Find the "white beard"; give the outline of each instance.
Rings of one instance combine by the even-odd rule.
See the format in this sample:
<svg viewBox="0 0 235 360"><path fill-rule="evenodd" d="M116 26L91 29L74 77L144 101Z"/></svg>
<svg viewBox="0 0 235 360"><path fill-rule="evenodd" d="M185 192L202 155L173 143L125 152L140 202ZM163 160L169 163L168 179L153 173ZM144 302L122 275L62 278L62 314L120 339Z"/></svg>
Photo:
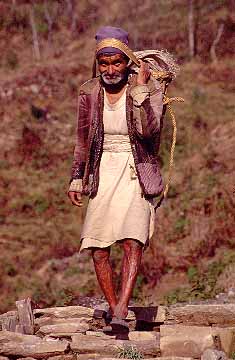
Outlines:
<svg viewBox="0 0 235 360"><path fill-rule="evenodd" d="M117 75L111 75L111 76L106 73L102 73L104 74L101 74L101 76L105 84L109 85L113 85L117 84L124 79L125 75L124 73L120 74L120 73Z"/></svg>

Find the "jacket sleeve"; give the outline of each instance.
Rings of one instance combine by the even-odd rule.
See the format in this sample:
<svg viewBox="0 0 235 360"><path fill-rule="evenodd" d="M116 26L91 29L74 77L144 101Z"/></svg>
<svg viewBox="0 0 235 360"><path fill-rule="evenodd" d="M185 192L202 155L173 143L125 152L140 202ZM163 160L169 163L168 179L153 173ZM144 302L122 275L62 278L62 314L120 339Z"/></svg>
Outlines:
<svg viewBox="0 0 235 360"><path fill-rule="evenodd" d="M150 138L155 136L160 130L160 121L162 116L163 108L163 98L162 89L160 83L152 77L146 85L136 85L131 89L130 94L133 100L133 116L135 124L136 131L138 135L142 138Z"/></svg>
<svg viewBox="0 0 235 360"><path fill-rule="evenodd" d="M77 114L76 118L77 120L76 133L76 142L75 144L73 160L71 173L70 186L69 191L81 191L81 186L85 168L87 152L87 141L89 129L88 108L87 103L87 99L86 95L81 90L78 96L77 110Z"/></svg>

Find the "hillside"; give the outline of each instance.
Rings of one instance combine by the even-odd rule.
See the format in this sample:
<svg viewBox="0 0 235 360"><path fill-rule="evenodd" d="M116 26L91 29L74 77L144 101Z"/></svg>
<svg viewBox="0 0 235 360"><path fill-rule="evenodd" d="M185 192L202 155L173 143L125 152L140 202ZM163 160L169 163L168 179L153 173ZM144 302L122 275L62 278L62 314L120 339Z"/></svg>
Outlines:
<svg viewBox="0 0 235 360"><path fill-rule="evenodd" d="M90 76L93 58L95 30L103 23L126 28L130 33L132 48L166 48L178 57L181 68L180 74L169 90L169 96L182 96L186 103L174 105L178 130L173 179L168 198L157 212L155 235L150 248L146 251L134 295L134 301L145 304L168 303L214 297L218 293L235 286L235 268L234 177L235 173L234 136L234 92L235 88L234 53L234 17L225 1L215 1L213 6L206 2L200 9L200 20L198 26L198 52L194 59L189 61L187 42L187 7L185 1L157 1L135 2L135 6L126 9L124 1L119 0L109 7L107 2L100 6L95 2L75 2L75 9L78 15L76 31L71 31L67 10L56 1L58 8L48 8L54 19L51 35L43 19L43 8L39 0L35 8L35 16L40 44L41 60L35 60L27 5L22 1L15 7L10 3L0 1L0 48L3 55L0 62L1 144L3 155L0 162L1 176L0 220L1 224L0 251L0 277L1 281L0 312L9 310L17 299L31 296L38 306L47 306L75 304L79 296L100 295L89 254L78 255L80 229L85 212L70 205L67 194L74 142L77 95L78 86ZM165 118L160 155L163 176L167 177L169 154L172 132L169 115ZM217 48L218 62L211 62L209 49L214 41L219 21L225 21L225 27ZM121 252L118 247L113 250L113 264L117 276L120 267Z"/></svg>

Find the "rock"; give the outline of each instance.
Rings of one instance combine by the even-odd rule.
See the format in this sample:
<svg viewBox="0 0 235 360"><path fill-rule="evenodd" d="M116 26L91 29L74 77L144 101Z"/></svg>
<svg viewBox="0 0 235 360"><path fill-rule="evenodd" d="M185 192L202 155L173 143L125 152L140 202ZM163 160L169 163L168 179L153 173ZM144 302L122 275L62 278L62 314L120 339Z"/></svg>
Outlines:
<svg viewBox="0 0 235 360"><path fill-rule="evenodd" d="M168 357L161 357L163 356L159 357L159 360L193 360L193 358L187 357L172 356ZM156 358L147 358L149 359L145 359L148 360L156 360Z"/></svg>
<svg viewBox="0 0 235 360"><path fill-rule="evenodd" d="M195 341L200 341L200 337L204 338L208 336L212 336L214 340L214 344L216 345L216 348L222 350L229 356L235 351L235 341L234 343L235 335L235 327L222 328L220 327L206 327L198 326L176 325L161 325L160 328L160 333L161 339L165 336L169 336L173 338L179 335L182 339L186 339L195 337ZM215 344L216 340L218 343Z"/></svg>
<svg viewBox="0 0 235 360"><path fill-rule="evenodd" d="M163 306L151 306L147 307L129 307L130 310L135 314L135 318L134 319L138 321L142 321L156 323L162 323L165 321L166 317L167 308Z"/></svg>
<svg viewBox="0 0 235 360"><path fill-rule="evenodd" d="M72 342L70 346L72 351L80 353L94 353L104 355L112 355L117 356L119 349L128 346L135 346L143 355L148 356L156 357L160 353L159 344L159 339L148 341L137 341L121 340L97 338L94 336L79 334L72 336Z"/></svg>
<svg viewBox="0 0 235 360"><path fill-rule="evenodd" d="M151 340L156 341L158 333L153 331L154 332L148 331L130 331L128 334L128 339L131 341L140 341ZM86 335L91 336L93 336L100 339L115 339L116 337L116 335L108 335L100 331L88 331L87 330Z"/></svg>
<svg viewBox="0 0 235 360"><path fill-rule="evenodd" d="M37 359L40 358L47 357L51 355L56 355L65 352L69 347L69 342L64 340L60 341L55 339L45 340L33 335L27 335L5 331L1 331L0 334L0 353L4 355L21 356L25 357L30 356Z"/></svg>
<svg viewBox="0 0 235 360"><path fill-rule="evenodd" d="M40 317L35 319L35 326L36 324L39 328L40 327L48 325L65 324L72 322L76 322L89 325L92 321L92 319L90 318L79 317L79 318L74 317L72 318L59 318L47 316L42 316Z"/></svg>
<svg viewBox="0 0 235 360"><path fill-rule="evenodd" d="M7 317L15 317L17 315L17 311L13 310L14 311L9 311L5 313L1 314L0 315L0 324L2 320L3 319Z"/></svg>
<svg viewBox="0 0 235 360"><path fill-rule="evenodd" d="M166 357L150 358L145 358L145 360L157 360L155 359L164 360L193 360L193 358L185 357L169 356L171 357ZM117 358L112 358L103 357L99 358L99 360L117 360ZM92 359L94 358L89 358L89 360ZM78 358L79 359L80 359L79 355Z"/></svg>
<svg viewBox="0 0 235 360"><path fill-rule="evenodd" d="M4 356L0 356L0 360L9 360L9 358Z"/></svg>
<svg viewBox="0 0 235 360"><path fill-rule="evenodd" d="M128 335L130 341L140 341L151 340L156 341L157 337L157 335L159 335L160 334L153 331L130 331Z"/></svg>
<svg viewBox="0 0 235 360"><path fill-rule="evenodd" d="M94 310L93 317L97 319L105 318L105 317L107 313L108 306L106 304L102 304L94 308ZM136 318L135 313L129 309L128 312L128 314L126 318L128 320L134 320L135 322Z"/></svg>
<svg viewBox="0 0 235 360"><path fill-rule="evenodd" d="M90 329L91 330L96 330L101 327L105 326L105 322L104 318L95 316L95 311L93 309L80 306L68 306L66 311L66 307L56 308L50 308L53 310L47 309L37 309L35 312L35 317L34 323L38 330L45 325L50 325L66 323L71 322L80 322L89 326L86 330ZM129 324L130 330L134 330L136 326L136 321L130 321Z"/></svg>
<svg viewBox="0 0 235 360"><path fill-rule="evenodd" d="M108 335L101 331L88 331L87 330L86 335L91 336L98 337L96 338L109 339L115 339L116 337L116 335Z"/></svg>
<svg viewBox="0 0 235 360"><path fill-rule="evenodd" d="M32 335L27 335L13 332L7 331L1 331L0 334L0 346L5 343L10 342L25 342L30 344L36 343L41 341L41 340L38 336Z"/></svg>
<svg viewBox="0 0 235 360"><path fill-rule="evenodd" d="M129 306L128 309L128 314L126 319L132 321L137 321L154 322L152 323L158 322L163 323L166 317L166 310L167 308L163 306L157 306L141 307ZM96 307L94 311L94 315L92 315L96 318L102 318L104 317L107 310L107 306L103 305L99 305L101 306Z"/></svg>
<svg viewBox="0 0 235 360"><path fill-rule="evenodd" d="M192 326L174 325L161 325L160 328L160 348L162 356L176 356L191 357L196 358L200 357L204 350L208 348L215 348L215 341L214 336L216 336L212 334L212 328Z"/></svg>
<svg viewBox="0 0 235 360"><path fill-rule="evenodd" d="M226 360L228 359L225 353L222 351L215 350L211 349L208 349L204 351L201 357L201 360Z"/></svg>
<svg viewBox="0 0 235 360"><path fill-rule="evenodd" d="M0 329L2 330L11 331L15 331L16 325L17 325L19 321L18 316L18 312L16 311L9 311L5 313L0 315Z"/></svg>
<svg viewBox="0 0 235 360"><path fill-rule="evenodd" d="M220 343L221 347L220 349L224 351L230 357L235 350L235 340L234 342L235 336L235 327L225 327L227 328L212 327L212 334L218 334L220 338Z"/></svg>
<svg viewBox="0 0 235 360"><path fill-rule="evenodd" d="M24 357L20 358L17 358L17 360L37 360L35 358L31 357Z"/></svg>
<svg viewBox="0 0 235 360"><path fill-rule="evenodd" d="M103 359L101 355L99 354L93 353L91 354L76 354L76 360L95 360L99 359L99 360ZM109 360L113 359L111 358L109 358ZM117 358L114 359L117 360Z"/></svg>
<svg viewBox="0 0 235 360"><path fill-rule="evenodd" d="M33 312L34 316L36 317L44 315L48 315L57 317L58 318L64 318L81 317L92 318L94 314L94 309L89 308L81 306L67 306L63 307L55 307L40 309L34 309Z"/></svg>
<svg viewBox="0 0 235 360"><path fill-rule="evenodd" d="M47 339L51 340L50 339L56 338L60 339L61 338L72 338L72 336L77 334L77 332L66 332L62 333L51 333L47 335L44 336L45 341Z"/></svg>
<svg viewBox="0 0 235 360"><path fill-rule="evenodd" d="M39 332L45 335L52 333L56 334L57 333L73 333L80 332L85 333L88 329L89 331L89 325L80 321L75 319L73 322L62 323L50 325L45 325L40 327Z"/></svg>
<svg viewBox="0 0 235 360"><path fill-rule="evenodd" d="M219 325L235 325L235 304L207 304L205 305L188 305L176 307L171 307L168 314L166 319L168 324L177 323L183 323L189 325L210 325L214 324Z"/></svg>
<svg viewBox="0 0 235 360"><path fill-rule="evenodd" d="M59 355L50 357L46 360L76 360L77 358L75 354L67 354L65 355ZM19 360L18 358L17 360Z"/></svg>
<svg viewBox="0 0 235 360"><path fill-rule="evenodd" d="M27 298L22 300L16 301L16 306L18 310L19 323L16 327L16 332L20 332L26 334L34 334L34 317L32 311L31 303L31 299Z"/></svg>

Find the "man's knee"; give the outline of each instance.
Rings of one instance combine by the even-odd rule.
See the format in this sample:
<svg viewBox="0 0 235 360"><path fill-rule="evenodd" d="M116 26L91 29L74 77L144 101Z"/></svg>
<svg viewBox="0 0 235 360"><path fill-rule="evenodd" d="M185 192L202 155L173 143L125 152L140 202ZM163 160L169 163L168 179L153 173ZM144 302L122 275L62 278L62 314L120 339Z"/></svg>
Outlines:
<svg viewBox="0 0 235 360"><path fill-rule="evenodd" d="M132 253L141 252L143 247L141 243L137 240L131 239L125 239L123 242L124 251L128 253Z"/></svg>
<svg viewBox="0 0 235 360"><path fill-rule="evenodd" d="M93 261L97 264L108 261L109 259L109 254L110 254L109 250L105 249L94 249L92 252Z"/></svg>

